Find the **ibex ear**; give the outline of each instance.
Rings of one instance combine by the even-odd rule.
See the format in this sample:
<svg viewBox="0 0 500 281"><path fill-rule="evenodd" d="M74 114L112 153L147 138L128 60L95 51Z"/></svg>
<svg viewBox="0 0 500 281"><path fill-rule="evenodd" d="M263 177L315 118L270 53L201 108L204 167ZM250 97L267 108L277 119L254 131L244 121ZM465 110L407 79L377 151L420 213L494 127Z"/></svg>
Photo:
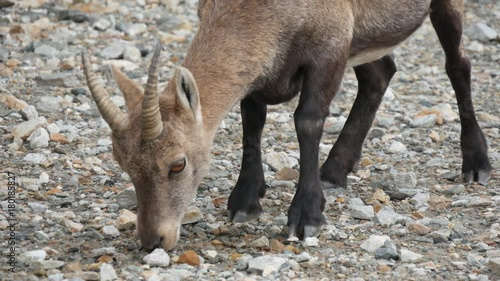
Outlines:
<svg viewBox="0 0 500 281"><path fill-rule="evenodd" d="M184 109L192 111L195 119L200 124L202 120L200 100L198 89L195 81L193 76L189 70L183 67L180 67L176 69L174 76L176 84L176 92L179 99L180 104Z"/></svg>
<svg viewBox="0 0 500 281"><path fill-rule="evenodd" d="M130 110L134 107L140 106L144 95L144 89L138 84L129 78L123 73L115 66L111 65L112 72L114 79L118 86L118 87L123 94L127 108Z"/></svg>

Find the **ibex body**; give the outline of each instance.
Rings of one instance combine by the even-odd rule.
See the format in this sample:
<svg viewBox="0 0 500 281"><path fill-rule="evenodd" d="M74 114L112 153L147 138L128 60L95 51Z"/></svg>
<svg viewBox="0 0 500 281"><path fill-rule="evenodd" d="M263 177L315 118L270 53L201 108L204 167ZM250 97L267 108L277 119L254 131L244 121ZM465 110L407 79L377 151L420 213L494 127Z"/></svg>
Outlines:
<svg viewBox="0 0 500 281"><path fill-rule="evenodd" d="M182 67L178 69L164 91L157 95L157 68L159 49L155 53L145 91L115 68L115 79L126 100L128 115L118 109L99 85L92 73L89 60L84 54L84 66L89 86L103 116L113 130L113 147L116 160L132 179L138 196L138 232L143 246L150 249L161 245L165 249L171 249L178 239L181 220L209 166L209 151L219 124L233 106L240 100L243 126L243 161L239 179L228 201L229 221L246 221L256 217L263 211L258 200L264 196L266 187L261 163L260 140L266 117L266 105L288 101L300 92L299 104L294 115L300 150L300 174L297 191L288 212L289 235L303 237L317 235L324 220L323 213L325 200L320 185L321 180L342 186L346 186L346 177L360 157L362 145L389 82L396 71L395 63L387 54L417 29L429 13L446 55L446 69L456 93L462 126L463 173L467 181L487 182L491 169L487 154L487 144L476 120L470 94L470 65L462 50L461 40L463 4L461 0L351 0L327 1L201 0L199 4L200 25ZM326 162L318 168L318 147L331 101L338 89L345 69L353 65L359 84L358 94L348 119Z"/></svg>

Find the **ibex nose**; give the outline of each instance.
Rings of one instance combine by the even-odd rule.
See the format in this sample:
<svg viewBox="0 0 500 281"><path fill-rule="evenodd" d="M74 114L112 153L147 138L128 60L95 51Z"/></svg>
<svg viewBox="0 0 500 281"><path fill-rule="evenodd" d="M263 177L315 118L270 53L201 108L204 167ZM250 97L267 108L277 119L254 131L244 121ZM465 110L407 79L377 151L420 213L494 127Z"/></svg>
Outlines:
<svg viewBox="0 0 500 281"><path fill-rule="evenodd" d="M144 231L143 233L139 232L142 247L146 249L151 251L157 248L161 247L166 250L172 249L176 244L179 238L180 226L175 225L171 224L163 224L158 230L153 233Z"/></svg>

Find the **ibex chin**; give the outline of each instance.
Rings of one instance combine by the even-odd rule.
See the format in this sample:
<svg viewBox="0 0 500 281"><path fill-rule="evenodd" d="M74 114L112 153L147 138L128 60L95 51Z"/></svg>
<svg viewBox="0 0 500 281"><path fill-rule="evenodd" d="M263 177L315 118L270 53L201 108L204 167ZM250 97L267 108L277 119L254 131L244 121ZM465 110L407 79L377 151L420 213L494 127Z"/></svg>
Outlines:
<svg viewBox="0 0 500 281"><path fill-rule="evenodd" d="M228 221L241 222L256 218L263 211L259 201L266 191L260 148L261 133L266 119L266 105L286 102L301 93L294 118L300 150L300 174L297 190L288 212L289 235L301 238L318 235L325 221L323 213L326 202L319 182L323 181L345 187L347 177L360 157L363 143L387 87L397 68L389 53L416 30L429 15L446 55L446 70L456 94L461 124L462 172L466 181L487 182L491 173L486 141L476 119L471 98L471 68L461 43L463 9L463 0L355 0L317 1L199 0L199 29L186 55L183 67L179 67L165 89L159 95L157 87L160 46L156 46L145 89L127 77L116 68L112 68L117 85L124 95L128 113L124 113L112 102L92 71L88 56L83 53L83 67L89 88L101 114L112 130L113 151L116 160L132 179L138 197L138 233L143 247L171 249L177 243L182 218L204 176L208 172L210 148L220 122L237 102L241 103L243 134L243 158L239 178L228 200ZM325 119L328 115L330 102L339 88L346 67L353 67L359 83L358 94L343 130L322 167L318 165L319 144Z"/></svg>

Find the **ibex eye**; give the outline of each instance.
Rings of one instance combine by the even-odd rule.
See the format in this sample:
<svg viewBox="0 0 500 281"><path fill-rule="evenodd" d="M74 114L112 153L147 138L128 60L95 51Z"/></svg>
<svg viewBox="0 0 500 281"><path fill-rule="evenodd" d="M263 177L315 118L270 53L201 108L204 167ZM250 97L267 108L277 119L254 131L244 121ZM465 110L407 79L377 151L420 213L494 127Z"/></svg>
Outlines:
<svg viewBox="0 0 500 281"><path fill-rule="evenodd" d="M185 157L184 159L177 161L173 163L172 164L170 168L170 172L175 174L183 171L186 165L186 162Z"/></svg>

